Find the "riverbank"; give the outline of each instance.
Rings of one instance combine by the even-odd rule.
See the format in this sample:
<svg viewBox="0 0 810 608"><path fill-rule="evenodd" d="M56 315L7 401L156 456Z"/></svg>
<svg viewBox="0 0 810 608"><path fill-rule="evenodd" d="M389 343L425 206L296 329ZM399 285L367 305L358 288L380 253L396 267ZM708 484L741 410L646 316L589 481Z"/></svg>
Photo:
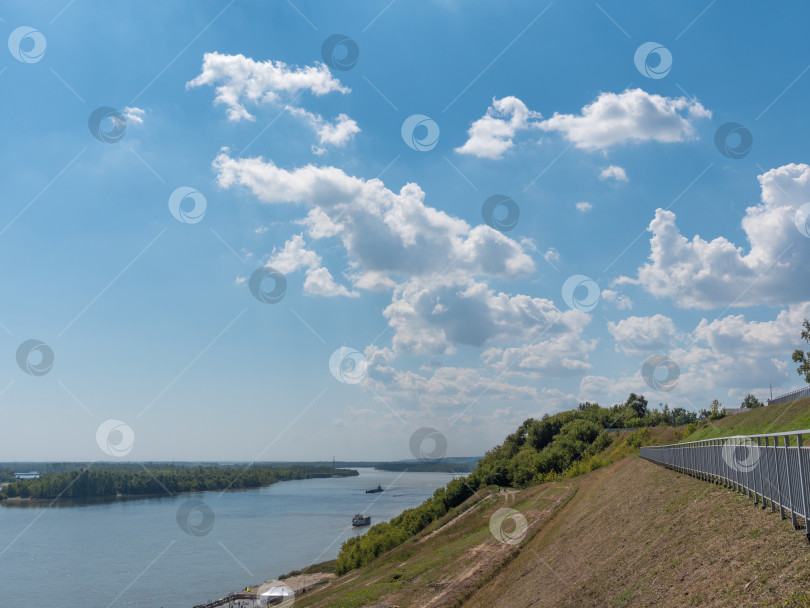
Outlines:
<svg viewBox="0 0 810 608"><path fill-rule="evenodd" d="M243 469L235 469L227 467L211 466L207 467L179 468L133 471L126 470L102 471L83 470L43 475L34 479L21 479L6 485L0 492L0 503L23 505L35 501L51 504L55 501L74 501L78 504L111 501L122 499L159 497L167 495L172 496L197 492L241 490L267 487L279 482L306 479L351 477L360 475L357 470L313 467L276 468L272 467L250 467Z"/></svg>
<svg viewBox="0 0 810 608"><path fill-rule="evenodd" d="M241 601L255 602L260 600L265 593L272 593L270 597L281 598L297 598L302 595L326 584L337 577L334 573L319 573L317 574L304 574L268 581L254 587L246 587L244 591L237 592L215 601L194 606L193 608L217 608Z"/></svg>

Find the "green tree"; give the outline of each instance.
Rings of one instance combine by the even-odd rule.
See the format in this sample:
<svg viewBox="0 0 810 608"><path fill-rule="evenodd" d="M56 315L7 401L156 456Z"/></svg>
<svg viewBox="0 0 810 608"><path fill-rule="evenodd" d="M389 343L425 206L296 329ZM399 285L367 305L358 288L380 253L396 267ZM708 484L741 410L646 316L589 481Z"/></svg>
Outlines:
<svg viewBox="0 0 810 608"><path fill-rule="evenodd" d="M740 407L751 409L762 407L764 406L764 403L760 401L752 394L748 394L743 400Z"/></svg>
<svg viewBox="0 0 810 608"><path fill-rule="evenodd" d="M725 411L721 403L715 398L710 405L710 412L709 420L716 420L721 418L725 416Z"/></svg>
<svg viewBox="0 0 810 608"><path fill-rule="evenodd" d="M635 411L635 417L643 418L647 411L648 402L643 395L637 395L631 392L624 405Z"/></svg>
<svg viewBox="0 0 810 608"><path fill-rule="evenodd" d="M796 349L792 356L793 361L800 364L797 369L797 373L804 376L805 381L810 385L810 351L806 352L800 349ZM810 322L806 318L803 322L803 329L801 333L801 338L810 343Z"/></svg>

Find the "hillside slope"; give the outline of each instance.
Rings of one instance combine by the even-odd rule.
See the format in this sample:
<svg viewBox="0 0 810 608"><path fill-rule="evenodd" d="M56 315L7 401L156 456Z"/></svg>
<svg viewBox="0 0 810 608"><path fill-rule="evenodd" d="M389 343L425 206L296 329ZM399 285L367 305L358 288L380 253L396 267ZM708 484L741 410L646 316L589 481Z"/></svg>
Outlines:
<svg viewBox="0 0 810 608"><path fill-rule="evenodd" d="M690 435L683 440L690 441L728 436L772 433L777 432L810 429L810 398L804 398L777 405L771 405L726 417L716 421L708 421Z"/></svg>
<svg viewBox="0 0 810 608"><path fill-rule="evenodd" d="M341 607L426 607L463 606L490 608L613 606L641 607L724 606L810 606L810 548L805 537L769 510L764 512L733 492L657 466L632 455L616 463L579 477L518 491L482 493L470 500L479 501L459 516L439 523L366 567L342 577L325 588L296 598L296 606ZM519 510L528 520L530 530L520 546L500 544L489 531L490 515L504 506Z"/></svg>
<svg viewBox="0 0 810 608"><path fill-rule="evenodd" d="M644 606L674 607L693 606L810 606L810 548L804 535L793 531L790 524L769 511L764 512L733 492L654 465L633 455L618 463L573 480L579 490L567 506L521 552L513 562L464 605L477 607Z"/></svg>

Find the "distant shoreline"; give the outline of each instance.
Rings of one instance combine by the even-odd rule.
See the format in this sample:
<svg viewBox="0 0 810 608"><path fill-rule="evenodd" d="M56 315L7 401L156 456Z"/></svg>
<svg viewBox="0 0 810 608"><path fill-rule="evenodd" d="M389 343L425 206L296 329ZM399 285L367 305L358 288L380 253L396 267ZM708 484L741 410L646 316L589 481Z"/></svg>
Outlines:
<svg viewBox="0 0 810 608"><path fill-rule="evenodd" d="M184 490L171 493L123 494L95 496L63 497L11 497L0 499L0 506L19 507L31 507L47 505L56 503L65 506L88 506L96 504L106 504L143 499L170 498L181 495L198 494L209 492L233 492L254 490L267 487L288 481L299 481L307 479L323 479L324 477L313 476L304 478L276 480L266 484L247 487L223 488L216 488L201 490ZM331 478L347 478L356 477L359 473L353 469L354 475L332 475Z"/></svg>

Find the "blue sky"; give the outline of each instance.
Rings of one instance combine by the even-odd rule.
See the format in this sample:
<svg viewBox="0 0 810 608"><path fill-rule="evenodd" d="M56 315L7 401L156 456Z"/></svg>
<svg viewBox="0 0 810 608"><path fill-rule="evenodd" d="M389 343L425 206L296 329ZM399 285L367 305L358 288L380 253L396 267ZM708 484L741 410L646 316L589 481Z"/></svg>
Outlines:
<svg viewBox="0 0 810 608"><path fill-rule="evenodd" d="M0 232L2 342L6 364L0 368L3 460L134 459L278 460L410 458L409 439L419 428L430 427L446 436L449 455L481 454L525 419L592 401L608 406L640 391L654 404L703 409L715 398L733 408L749 391L761 398L801 385L789 359L810 310L807 275L810 241L801 231L810 195L806 148L810 47L804 29L810 9L798 2L768 7L704 1L673 4L487 2L231 2L96 4L78 1L4 4L0 24L11 42L0 63L3 133ZM267 304L250 294L249 277L266 266L285 275L287 288L280 302ZM492 195L508 196L519 210L517 225L503 233L484 222L481 205ZM662 77L647 77L633 61L638 48L651 41L667 50L673 65ZM206 204L190 222L177 221L168 207L171 194L183 186L200 193ZM714 134L729 122L751 135L754 144L735 158L720 153ZM123 137L109 144L93 136L87 120L99 106L116 110L100 130L122 127ZM321 46L336 33L355 43L360 55L350 69L339 69L345 44L326 57ZM562 286L573 275L585 276L601 298L587 311L582 286L567 303ZM414 132L427 150L406 146L401 125L416 113L432 122ZM678 366L661 368L646 382L641 370L651 356ZM339 349L345 361L344 376L330 372L330 357ZM37 373L41 349L53 352L53 367ZM45 345L21 357L17 350L31 338ZM662 72L653 55L644 65Z"/></svg>

